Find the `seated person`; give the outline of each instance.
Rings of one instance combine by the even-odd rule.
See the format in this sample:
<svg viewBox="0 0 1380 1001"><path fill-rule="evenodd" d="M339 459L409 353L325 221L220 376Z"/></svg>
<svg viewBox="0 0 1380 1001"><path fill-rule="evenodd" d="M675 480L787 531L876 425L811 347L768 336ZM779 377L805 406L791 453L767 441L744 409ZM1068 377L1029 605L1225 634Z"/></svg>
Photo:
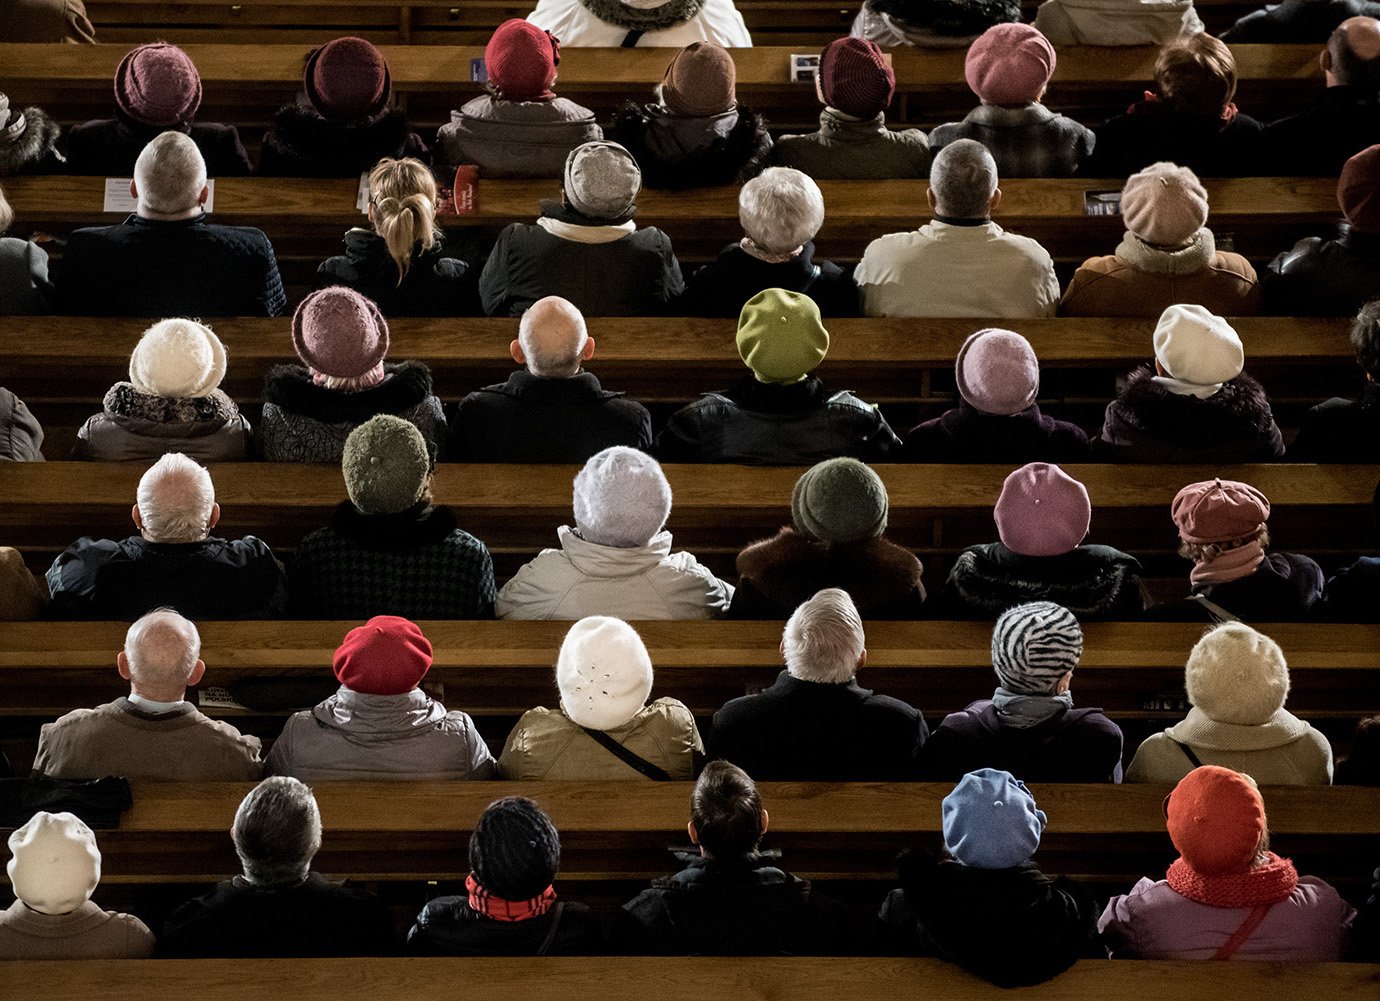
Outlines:
<svg viewBox="0 0 1380 1001"><path fill-rule="evenodd" d="M1040 383L1039 361L1029 341L1018 333L998 328L984 328L969 336L957 354L955 366L958 406L913 428L904 438L905 457L911 461L934 463L991 462L1003 463L1087 461L1089 450L1087 434L1075 424L1043 415L1036 401Z"/></svg>
<svg viewBox="0 0 1380 1001"><path fill-rule="evenodd" d="M705 752L693 715L681 701L664 697L647 704L653 683L652 663L641 638L631 626L616 618L593 616L576 621L564 637L556 663L556 681L561 698L557 709L537 707L524 713L508 737L498 760L498 778L515 781L622 781L691 779Z"/></svg>
<svg viewBox="0 0 1380 1001"><path fill-rule="evenodd" d="M1335 766L1333 778L1333 785L1380 786L1380 715L1373 715L1358 721L1352 734L1349 751L1346 756L1338 759Z"/></svg>
<svg viewBox="0 0 1380 1001"><path fill-rule="evenodd" d="M0 93L0 176L59 173L65 169L67 158L57 149L62 126L47 113L35 106L26 107L21 110L11 108L8 96ZM10 41L1 34L0 40Z"/></svg>
<svg viewBox="0 0 1380 1001"><path fill-rule="evenodd" d="M1121 782L1123 737L1119 727L1098 708L1073 708L1072 677L1083 650L1083 633L1071 611L1048 601L1013 606L997 620L992 635L991 659L999 683L991 699L974 702L958 713L948 714L934 731L921 756L922 773L931 779L953 781L978 768L1001 768L1029 782Z"/></svg>
<svg viewBox="0 0 1380 1001"><path fill-rule="evenodd" d="M728 47L750 47L752 42L742 17L731 0L706 0L696 5L671 0L539 0L528 20L538 27L551 32L570 46L593 47L680 47L695 41L708 40Z"/></svg>
<svg viewBox="0 0 1380 1001"><path fill-rule="evenodd" d="M987 29L998 24L1021 21L1021 4L1015 0L890 0L865 0L851 26L851 35L871 41L885 49L903 46L926 48L965 48Z"/></svg>
<svg viewBox="0 0 1380 1001"><path fill-rule="evenodd" d="M333 657L333 670L341 688L312 709L290 716L264 764L268 774L291 776L309 783L337 780L455 780L492 778L495 760L468 715L433 700L420 686L432 663L432 646L418 626L405 618L380 614L348 632Z"/></svg>
<svg viewBox="0 0 1380 1001"><path fill-rule="evenodd" d="M1380 581L1380 556L1362 557L1341 569L1328 580L1325 587L1323 609L1325 616L1333 620L1359 622L1380 622ZM1379 483L1372 499L1377 522L1380 526L1380 484Z"/></svg>
<svg viewBox="0 0 1380 1001"><path fill-rule="evenodd" d="M909 704L860 687L856 675L866 664L865 636L859 611L846 592L831 587L806 600L788 619L780 645L786 669L764 691L732 700L714 713L708 756L732 762L765 780L833 782L903 780L913 777L914 765L929 732L921 713Z"/></svg>
<svg viewBox="0 0 1380 1001"><path fill-rule="evenodd" d="M492 618L495 593L492 559L484 543L458 527L454 515L448 507L432 505L431 489L434 466L421 433L408 421L389 415L377 415L355 429L347 439L341 465L349 498L337 507L328 525L309 534L295 550L289 581L293 614L309 619L364 619L378 613L417 619Z"/></svg>
<svg viewBox="0 0 1380 1001"><path fill-rule="evenodd" d="M0 545L0 621L28 621L38 618L48 606L49 595L45 584L41 578L36 578L25 564L22 554L15 548Z"/></svg>
<svg viewBox="0 0 1380 1001"><path fill-rule="evenodd" d="M250 425L233 400L219 388L227 370L224 345L210 327L191 319L166 319L146 329L130 356L129 381L116 382L104 396L101 412L89 418L78 431L74 457L102 461L152 460L170 452L180 452L201 463L245 460L252 440Z"/></svg>
<svg viewBox="0 0 1380 1001"><path fill-rule="evenodd" d="M209 196L206 165L194 141L182 132L164 132L144 147L136 162L129 191L136 200L136 212L118 225L74 230L69 236L57 281L57 311L74 315L191 316L276 316L284 309L286 298L273 249L264 233L254 228L216 225L208 222L203 208Z"/></svg>
<svg viewBox="0 0 1380 1001"><path fill-rule="evenodd" d="M99 884L102 860L93 831L73 813L39 811L9 836L8 844L12 857L7 869L16 899L8 909L0 912L0 960L74 960L147 959L153 951L155 936L135 915L104 910L89 899Z"/></svg>
<svg viewBox="0 0 1380 1001"><path fill-rule="evenodd" d="M1096 130L1096 148L1082 173L1095 177L1125 177L1161 161L1170 161L1204 176L1233 176L1260 172L1256 149L1264 128L1258 120L1239 112L1233 101L1237 86L1236 62L1227 45L1208 34L1193 34L1169 41L1161 50L1155 62L1154 87L1123 114L1110 119Z"/></svg>
<svg viewBox="0 0 1380 1001"><path fill-rule="evenodd" d="M1332 781L1333 757L1328 738L1284 708L1289 688L1289 672L1283 651L1273 639L1240 622L1228 622L1211 629L1195 644L1187 659L1184 685L1192 707L1184 720L1147 738L1138 748L1125 774L1128 782L1165 783L1178 781L1203 764L1218 765L1248 774L1262 785L1327 785Z"/></svg>
<svg viewBox="0 0 1380 1001"><path fill-rule="evenodd" d="M1166 828L1179 855L1160 882L1141 878L1128 894L1112 897L1098 922L1098 929L1112 957L1169 960L1245 960L1287 962L1334 962L1342 958L1356 911L1327 883L1314 877L1300 877L1292 862L1270 851L1266 812L1256 780L1225 767L1201 766L1180 780L1165 803Z"/></svg>
<svg viewBox="0 0 1380 1001"><path fill-rule="evenodd" d="M836 458L815 465L798 478L791 495L791 527L782 528L775 536L749 545L736 558L739 580L728 617L738 619L786 619L816 592L833 587L846 591L865 619L918 619L927 594L921 580L923 566L913 553L885 539L889 500L884 482L872 469L852 458Z"/></svg>
<svg viewBox="0 0 1380 1001"><path fill-rule="evenodd" d="M246 796L236 812L231 834L243 873L218 884L213 891L179 906L168 918L158 942L158 955L177 958L340 957L386 955L396 951L396 933L390 910L374 896L331 881L309 867L321 844L322 830L319 810L311 789L294 778L276 776L263 780Z"/></svg>
<svg viewBox="0 0 1380 1001"><path fill-rule="evenodd" d="M1052 260L1040 244L1029 238L1007 233L990 218L1001 199L995 160L982 144L965 138L946 145L934 156L926 198L935 218L915 232L888 234L869 243L853 275L861 290L865 316L1031 318L1055 315L1060 291Z"/></svg>
<svg viewBox="0 0 1380 1001"><path fill-rule="evenodd" d="M566 161L561 202L543 202L536 224L512 223L501 232L480 276L480 293L485 313L491 316L519 316L539 299L555 294L568 300L588 316L643 316L661 314L683 291L682 275L668 236L654 227L637 228L633 218L642 181L639 167L629 152L614 142L588 142L571 152Z"/></svg>
<svg viewBox="0 0 1380 1001"><path fill-rule="evenodd" d="M91 709L77 709L42 728L32 774L81 781L115 774L133 781L191 781L204 782L257 780L261 774L260 739L242 734L224 721L209 719L186 700L186 688L200 684L207 666L200 658L201 639L194 623L166 607L144 615L129 628L116 662L121 677L130 683L130 695Z"/></svg>
<svg viewBox="0 0 1380 1001"><path fill-rule="evenodd" d="M1220 35L1223 41L1233 44L1322 44L1327 42L1330 34L1342 21L1355 16L1380 17L1380 4L1366 0L1284 0L1277 4L1269 4L1244 15Z"/></svg>
<svg viewBox="0 0 1380 1001"><path fill-rule="evenodd" d="M965 81L982 104L961 121L938 126L930 132L930 149L935 152L960 139L978 140L991 152L1001 177L1066 177L1076 173L1092 152L1095 138L1090 130L1070 118L1055 114L1041 103L1056 65L1055 49L1039 31L1026 24L1000 24L990 28L970 46L965 61Z"/></svg>
<svg viewBox="0 0 1380 1001"><path fill-rule="evenodd" d="M1093 442L1093 453L1105 460L1140 463L1241 463L1270 461L1284 454L1283 440L1262 385L1244 372L1244 350L1241 339L1227 320L1198 305L1175 305L1163 310L1152 337L1156 364L1135 369L1117 399L1108 405L1100 437Z"/></svg>
<svg viewBox="0 0 1380 1001"><path fill-rule="evenodd" d="M44 434L41 424L24 403L9 390L0 387L0 463L11 461L44 461L42 450Z"/></svg>
<svg viewBox="0 0 1380 1001"><path fill-rule="evenodd" d="M557 296L547 296L526 309L519 323L518 336L509 346L512 359L523 367L504 382L479 389L462 399L452 419L451 459L471 462L583 463L601 450L619 445L649 451L652 445L651 420L647 409L621 392L605 390L595 375L583 366L595 357L595 340L589 336L585 319L575 305Z"/></svg>
<svg viewBox="0 0 1380 1001"><path fill-rule="evenodd" d="M49 259L47 253L33 241L0 235L0 315L38 315L49 313L54 290L49 278ZM0 234L6 233L14 220L14 210L0 189Z"/></svg>
<svg viewBox="0 0 1380 1001"><path fill-rule="evenodd" d="M428 166L415 159L383 159L369 172L369 228L354 227L345 234L345 254L326 259L317 270L315 287L346 286L374 301L388 316L452 316L478 313L477 276L467 262L447 255L443 234L436 221L438 198L436 182Z"/></svg>
<svg viewBox="0 0 1380 1001"><path fill-rule="evenodd" d="M995 619L1010 607L1032 601L1056 602L1081 619L1136 619L1145 608L1147 597L1141 578L1142 568L1135 558L1110 546L1085 544L1091 521L1091 506L1086 487L1056 465L1032 462L1007 475L993 512L1000 541L967 547L955 561L937 603L940 617Z"/></svg>
<svg viewBox="0 0 1380 1001"><path fill-rule="evenodd" d="M1060 303L1061 316L1128 316L1159 317L1168 307L1181 303L1198 304L1214 314L1234 317L1252 315L1259 310L1261 292L1254 267L1239 254L1217 250L1212 231L1206 228L1209 196L1192 170L1161 161L1131 176L1124 185L1120 206L1127 231L1113 255L1090 258L1077 269Z"/></svg>
<svg viewBox="0 0 1380 1001"><path fill-rule="evenodd" d="M496 611L500 619L537 620L571 620L594 615L614 615L629 620L719 618L725 614L733 595L733 587L717 578L688 552L672 553L672 534L664 529L673 504L671 489L659 464L644 453L621 445L603 450L588 460L573 482L574 529L565 524L558 529L559 549L545 549L533 560L523 565L498 593Z"/></svg>
<svg viewBox="0 0 1380 1001"><path fill-rule="evenodd" d="M202 619L269 618L284 612L287 595L285 573L265 542L251 535L235 541L209 535L221 517L209 471L180 453L165 454L140 478L132 518L140 535L117 541L83 537L58 555L46 575L56 618L132 619L158 607L175 605L189 616Z"/></svg>
<svg viewBox="0 0 1380 1001"><path fill-rule="evenodd" d="M900 859L900 886L887 897L880 916L901 950L939 956L1001 987L1033 985L1053 978L1089 953L1096 940L1096 905L1090 893L1068 879L1047 877L1033 862L1047 820L1024 783L1005 770L983 768L967 773L941 802L944 853L936 859L921 851L907 851ZM1002 949L992 950L992 941L1002 941Z"/></svg>
<svg viewBox="0 0 1380 1001"><path fill-rule="evenodd" d="M1034 24L1055 46L1160 46L1182 35L1195 35L1205 30L1191 0L1044 0L1037 10Z"/></svg>
<svg viewBox="0 0 1380 1001"><path fill-rule="evenodd" d="M303 81L303 95L294 103L280 108L263 140L258 174L270 176L318 177L354 177L373 168L380 159L413 157L429 161L430 154L424 142L409 126L405 110L392 104L391 74L383 54L372 44L359 37L343 37L327 42L307 57Z"/></svg>
<svg viewBox="0 0 1380 1001"><path fill-rule="evenodd" d="M553 92L561 50L556 36L516 17L501 23L485 46L486 93L470 100L437 131L435 161L448 172L462 164L477 164L481 178L561 178L568 153L584 143L604 138L592 111Z"/></svg>
<svg viewBox="0 0 1380 1001"><path fill-rule="evenodd" d="M707 394L673 414L657 441L658 454L666 461L791 465L812 464L841 455L868 461L880 460L899 446L899 440L877 408L846 391L829 392L819 378L811 374L825 358L830 342L816 303L804 294L769 288L750 299L741 309L736 338L738 353L750 371L727 390Z"/></svg>
<svg viewBox="0 0 1380 1001"><path fill-rule="evenodd" d="M1352 316L1375 297L1380 286L1380 145L1373 145L1348 159L1342 168L1336 195L1346 221L1338 226L1338 235L1333 240L1311 235L1297 242L1292 249L1279 254L1262 273L1266 313L1289 316Z"/></svg>
<svg viewBox="0 0 1380 1001"><path fill-rule="evenodd" d="M814 890L810 883L776 867L759 850L769 819L754 781L741 769L720 759L707 764L696 783L691 797L688 833L699 854L676 853L685 868L671 876L657 879L619 911L611 935L613 951L620 954L686 955L841 955L855 950L859 938L843 906Z"/></svg>
<svg viewBox="0 0 1380 1001"><path fill-rule="evenodd" d="M1380 368L1380 298L1363 305L1351 328L1350 337L1364 380L1359 399L1332 398L1309 409L1302 417L1298 434L1289 450L1289 460L1299 462L1380 462Z"/></svg>
<svg viewBox="0 0 1380 1001"><path fill-rule="evenodd" d="M133 48L119 64L114 79L115 117L89 121L71 127L66 138L68 169L71 173L115 177L128 176L143 148L163 132L171 130L189 136L201 152L210 177L249 175L252 164L234 125L193 123L202 99L202 83L194 62L183 49L160 41Z"/></svg>
<svg viewBox="0 0 1380 1001"><path fill-rule="evenodd" d="M0 7L0 41L9 42L72 43L92 43L96 41L94 29L88 17L83 0L10 0Z"/></svg>
<svg viewBox="0 0 1380 1001"><path fill-rule="evenodd" d="M928 177L931 157L926 133L916 128L891 129L886 126L885 112L895 94L896 80L890 60L875 42L847 36L833 41L823 49L815 79L817 94L825 107L820 115L820 129L814 133L781 136L773 147L772 160L778 165L797 169L815 179L882 179Z"/></svg>
<svg viewBox="0 0 1380 1001"><path fill-rule="evenodd" d="M467 894L432 898L419 913L407 936L408 953L442 956L494 956L586 955L601 953L603 937L598 920L585 904L559 900L553 884L560 864L560 836L547 814L531 799L509 795L490 804L479 819L469 840L469 873L465 882Z"/></svg>
<svg viewBox="0 0 1380 1001"><path fill-rule="evenodd" d="M789 168L772 167L745 183L739 193L739 218L745 235L739 242L728 245L712 262L699 268L687 282L679 304L687 315L737 317L744 303L767 288L779 288L807 295L815 301L824 317L850 317L859 315L859 293L852 276L831 261L815 259L814 237L824 222L824 201L818 186L808 175Z"/></svg>
<svg viewBox="0 0 1380 1001"><path fill-rule="evenodd" d="M642 172L643 184L649 188L683 189L740 183L759 174L768 161L773 141L761 117L736 101L736 68L732 57L724 47L710 41L693 42L674 55L656 91L657 102L641 106L626 104L616 115L607 136L632 153Z"/></svg>
<svg viewBox="0 0 1380 1001"><path fill-rule="evenodd" d="M281 462L340 463L349 433L377 414L392 414L413 423L426 439L429 454L435 459L444 448L449 430L440 399L434 394L430 369L419 360L385 363L390 343L388 323L373 301L344 286L334 286L309 294L296 309L292 323L293 346L302 365L282 365L271 368L266 376L259 445L264 459Z"/></svg>

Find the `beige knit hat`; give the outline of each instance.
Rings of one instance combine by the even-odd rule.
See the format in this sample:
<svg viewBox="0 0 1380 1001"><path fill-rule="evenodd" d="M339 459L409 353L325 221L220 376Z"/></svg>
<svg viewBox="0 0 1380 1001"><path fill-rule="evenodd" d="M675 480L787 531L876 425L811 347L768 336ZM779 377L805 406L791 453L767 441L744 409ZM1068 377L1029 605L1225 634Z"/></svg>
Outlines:
<svg viewBox="0 0 1380 1001"><path fill-rule="evenodd" d="M155 396L173 398L197 398L209 396L219 385L226 373L227 357L223 343L208 326L191 319L175 318L162 320L146 330L131 354L129 380L138 392Z"/></svg>
<svg viewBox="0 0 1380 1001"><path fill-rule="evenodd" d="M652 689L653 669L646 647L634 628L620 619L604 616L591 616L576 622L569 630L561 646L556 667L556 678L561 697L561 708L576 725L603 731L615 729L631 721L644 707Z"/></svg>
<svg viewBox="0 0 1380 1001"><path fill-rule="evenodd" d="M1287 663L1281 648L1274 640L1243 623L1229 622L1218 626L1204 635L1193 647L1186 664L1185 685L1190 702L1215 722L1244 725L1266 724L1284 706L1290 685Z"/></svg>
<svg viewBox="0 0 1380 1001"><path fill-rule="evenodd" d="M1121 200L1121 212L1128 230L1143 241L1157 246L1174 247L1188 243L1206 223L1208 216L1208 194L1193 171L1169 162L1158 162L1131 176L1124 185Z"/></svg>
<svg viewBox="0 0 1380 1001"><path fill-rule="evenodd" d="M32 909L44 914L66 914L76 909L88 900L98 885L101 872L101 856L92 830L74 814L38 812L23 826L13 832L7 843L12 855L7 870L16 897Z"/></svg>
<svg viewBox="0 0 1380 1001"><path fill-rule="evenodd" d="M1175 379L1197 386L1218 386L1240 375L1244 367L1244 348L1240 337L1226 320L1195 304L1179 304L1168 307L1161 315L1153 335L1154 355L1168 375Z"/></svg>

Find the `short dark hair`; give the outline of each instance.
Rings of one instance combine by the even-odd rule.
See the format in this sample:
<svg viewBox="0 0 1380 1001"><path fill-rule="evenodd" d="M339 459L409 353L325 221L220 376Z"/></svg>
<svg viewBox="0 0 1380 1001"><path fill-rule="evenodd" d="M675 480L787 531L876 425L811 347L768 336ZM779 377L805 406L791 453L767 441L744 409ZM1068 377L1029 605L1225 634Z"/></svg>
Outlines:
<svg viewBox="0 0 1380 1001"><path fill-rule="evenodd" d="M701 846L710 857L721 859L740 859L754 856L762 835L762 802L755 783L743 770L725 760L715 760L706 765L695 786L691 800L691 817Z"/></svg>
<svg viewBox="0 0 1380 1001"><path fill-rule="evenodd" d="M1336 784L1373 786L1380 785L1380 714L1360 720L1356 725L1349 754L1337 762L1334 780Z"/></svg>
<svg viewBox="0 0 1380 1001"><path fill-rule="evenodd" d="M1350 340L1362 369L1374 380L1380 381L1380 298L1364 304L1358 313L1350 331Z"/></svg>
<svg viewBox="0 0 1380 1001"><path fill-rule="evenodd" d="M1176 39L1162 48L1155 63L1155 79L1160 98L1176 112L1217 116L1231 101L1237 89L1237 71L1233 55L1225 44L1213 36L1203 33Z"/></svg>

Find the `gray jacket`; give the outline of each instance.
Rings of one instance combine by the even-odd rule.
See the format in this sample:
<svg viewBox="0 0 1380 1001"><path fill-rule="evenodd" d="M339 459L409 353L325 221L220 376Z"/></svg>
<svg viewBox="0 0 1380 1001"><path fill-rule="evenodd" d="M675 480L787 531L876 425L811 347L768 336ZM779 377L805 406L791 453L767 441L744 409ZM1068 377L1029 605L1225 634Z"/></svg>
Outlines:
<svg viewBox="0 0 1380 1001"><path fill-rule="evenodd" d="M931 159L926 133L918 129L891 130L886 127L884 112L869 120L854 118L827 106L821 114L819 130L811 134L782 136L775 145L773 154L774 164L797 169L816 179L882 179L927 177Z"/></svg>
<svg viewBox="0 0 1380 1001"><path fill-rule="evenodd" d="M43 461L44 457L41 451L44 435L41 425L24 403L8 390L0 388L0 461Z"/></svg>
<svg viewBox="0 0 1380 1001"><path fill-rule="evenodd" d="M48 275L48 255L33 242L4 236L0 241L0 315L39 315L50 313L49 300L53 290Z"/></svg>
<svg viewBox="0 0 1380 1001"><path fill-rule="evenodd" d="M89 418L79 431L73 454L75 458L102 461L154 460L169 452L181 452L201 463L245 460L251 437L251 427L234 403L219 389L206 398L165 398L139 393L129 383L117 383L106 395L102 412Z"/></svg>
<svg viewBox="0 0 1380 1001"><path fill-rule="evenodd" d="M568 153L582 143L600 140L603 134L591 110L560 97L545 101L513 101L486 94L467 102L461 110L451 112L451 121L438 130L435 154L437 163L451 169L460 164L476 164L482 178L561 178Z"/></svg>
<svg viewBox="0 0 1380 1001"><path fill-rule="evenodd" d="M370 780L408 779L414 780L487 779L493 777L495 760L467 713L448 710L418 688L401 695L384 696L363 694L342 686L336 693L312 709L291 715L265 763L268 774L293 776L307 783L337 779Z"/></svg>

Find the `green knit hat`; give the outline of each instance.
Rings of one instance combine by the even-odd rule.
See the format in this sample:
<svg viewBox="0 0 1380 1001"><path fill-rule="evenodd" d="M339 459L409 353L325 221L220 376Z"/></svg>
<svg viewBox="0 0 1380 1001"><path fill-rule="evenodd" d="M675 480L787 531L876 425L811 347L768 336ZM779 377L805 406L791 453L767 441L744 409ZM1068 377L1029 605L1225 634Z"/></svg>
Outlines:
<svg viewBox="0 0 1380 1001"><path fill-rule="evenodd" d="M432 465L426 442L420 431L409 421L390 415L377 415L355 429L348 437L343 451L342 468L348 494L355 506L364 514L382 514L399 513L416 504L421 497Z"/></svg>
<svg viewBox="0 0 1380 1001"><path fill-rule="evenodd" d="M736 340L741 358L763 382L794 383L818 366L825 357L829 346L829 335L822 323L818 305L806 295L773 287L758 293L745 304L740 315Z"/></svg>
<svg viewBox="0 0 1380 1001"><path fill-rule="evenodd" d="M865 464L853 458L842 457L824 461L807 470L796 482L792 495L792 519L797 530L803 534L827 543L846 543L862 541L882 535L888 525L888 495L882 479Z"/></svg>

